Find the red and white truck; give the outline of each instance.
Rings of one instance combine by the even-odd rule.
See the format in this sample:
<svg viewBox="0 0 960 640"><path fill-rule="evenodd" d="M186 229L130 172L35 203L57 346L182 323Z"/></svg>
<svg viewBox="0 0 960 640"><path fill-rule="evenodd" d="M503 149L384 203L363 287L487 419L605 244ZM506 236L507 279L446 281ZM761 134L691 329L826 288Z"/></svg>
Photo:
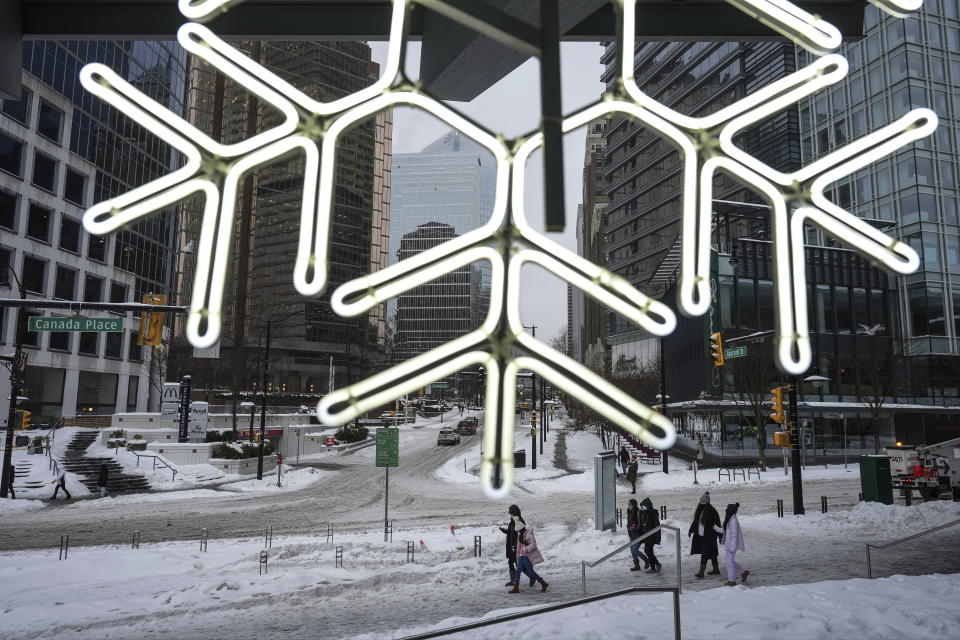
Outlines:
<svg viewBox="0 0 960 640"><path fill-rule="evenodd" d="M916 446L904 445L898 442L896 446L886 448L886 452L891 461L891 480L893 488L906 496L916 490L925 501L939 499L941 495L952 495L953 500L960 501L960 437L936 444Z"/></svg>

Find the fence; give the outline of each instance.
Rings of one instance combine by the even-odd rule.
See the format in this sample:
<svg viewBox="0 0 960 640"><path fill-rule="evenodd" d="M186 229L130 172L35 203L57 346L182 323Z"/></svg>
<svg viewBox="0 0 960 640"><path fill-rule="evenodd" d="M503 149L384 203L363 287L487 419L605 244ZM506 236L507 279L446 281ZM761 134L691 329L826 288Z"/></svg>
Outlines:
<svg viewBox="0 0 960 640"><path fill-rule="evenodd" d="M586 595L586 567L592 568L604 562L627 549L632 545L641 542L651 536L664 530L673 532L676 544L676 588L678 595L681 591L681 542L680 531L678 528L667 525L660 525L655 528L633 539L604 556L593 562L581 561L581 584L582 594Z"/></svg>

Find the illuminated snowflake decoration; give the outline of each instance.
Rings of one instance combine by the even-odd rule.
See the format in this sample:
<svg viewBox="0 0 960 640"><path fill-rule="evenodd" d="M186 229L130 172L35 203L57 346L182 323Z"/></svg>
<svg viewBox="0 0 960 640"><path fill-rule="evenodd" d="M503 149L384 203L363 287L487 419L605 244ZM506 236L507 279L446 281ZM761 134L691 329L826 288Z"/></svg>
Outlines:
<svg viewBox="0 0 960 640"><path fill-rule="evenodd" d="M405 50L404 29L411 4L394 0L387 60L382 78L369 87L329 103L316 101L232 47L197 22L188 22L177 32L180 44L280 111L281 123L240 143L220 144L133 87L104 65L88 64L81 72L82 85L184 154L183 168L87 210L83 221L89 232L102 235L197 193L204 196L204 210L187 331L191 344L204 349L219 340L225 276L229 267L237 186L250 171L292 156L304 157L304 183L294 285L303 296L318 296L324 289L338 137L351 126L396 105L423 109L487 148L497 161L494 213L485 225L408 259L340 286L331 296L332 309L341 316L354 316L465 265L486 260L491 266L491 306L481 328L362 381L326 395L318 405L319 417L326 424L341 424L434 381L473 365L487 368L485 443L481 480L491 496L505 496L512 483L516 374L529 369L576 397L631 434L660 449L672 447L676 434L669 420L524 331L520 317L520 271L525 262L538 264L657 337L673 332L677 319L667 306L642 294L626 281L550 241L528 225L523 206L525 166L532 153L544 144L541 131L513 141L493 134L427 94L403 74ZM777 172L732 144L737 133L844 77L848 68L844 58L830 53L842 43L837 29L785 0L727 0L732 4L820 57L812 64L710 116L694 118L676 112L642 93L633 79L635 0L614 0L620 16L617 44L622 73L617 86L597 103L563 119L562 131L570 132L603 115L621 112L673 142L683 158L682 254L679 281L679 308L688 315L702 315L709 307L710 228L713 175L725 171L767 198L771 205L777 299L778 365L789 374L807 370L811 357L806 315L802 225L812 223L901 274L915 270L919 259L913 250L828 201L823 192L831 183L933 131L937 117L928 109L917 109L893 123L791 174ZM203 23L240 0L180 0L181 14ZM896 16L919 8L921 0L870 0ZM438 9L444 0L415 0Z"/></svg>

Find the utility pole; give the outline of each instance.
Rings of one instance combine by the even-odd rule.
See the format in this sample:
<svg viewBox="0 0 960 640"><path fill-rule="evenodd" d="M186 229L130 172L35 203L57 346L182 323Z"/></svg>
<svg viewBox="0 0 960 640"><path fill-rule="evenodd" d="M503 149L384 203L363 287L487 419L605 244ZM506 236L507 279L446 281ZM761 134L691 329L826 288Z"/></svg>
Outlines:
<svg viewBox="0 0 960 640"><path fill-rule="evenodd" d="M532 395L531 418L531 445L532 449L531 464L531 469L536 469L537 451L537 432L536 423L537 401L537 378L535 373L532 377ZM535 338L537 325L533 325L525 328L531 329L532 337Z"/></svg>
<svg viewBox="0 0 960 640"><path fill-rule="evenodd" d="M260 424L260 438L258 456L257 479L260 480L263 476L263 465L267 398L266 394L269 376L269 366L271 327L271 322L268 318L267 322L265 348L263 369L262 396Z"/></svg>
<svg viewBox="0 0 960 640"><path fill-rule="evenodd" d="M18 311L14 317L16 321L13 323L15 335L15 349L13 358L10 362L10 395L7 425L4 443L4 451L2 463L0 470L0 498L7 498L13 478L9 471L12 464L12 457L14 424L16 419L16 407L22 384L22 371L25 367L24 356L22 349L22 335L21 330L22 312ZM8 267L8 272L12 275L18 286L18 297L22 297L22 289L18 278L12 269Z"/></svg>
<svg viewBox="0 0 960 640"><path fill-rule="evenodd" d="M664 417L667 417L667 402L666 379L665 356L665 342L663 336L660 339L660 352L661 396L661 406ZM662 463L662 470L664 474L669 474L668 455L666 450L661 453Z"/></svg>
<svg viewBox="0 0 960 640"><path fill-rule="evenodd" d="M790 430L793 498L795 515L801 515L805 513L803 502L800 451L799 447L802 441L802 433L798 431L799 427L798 421L797 388L798 381L796 376L791 376L788 399L788 406Z"/></svg>

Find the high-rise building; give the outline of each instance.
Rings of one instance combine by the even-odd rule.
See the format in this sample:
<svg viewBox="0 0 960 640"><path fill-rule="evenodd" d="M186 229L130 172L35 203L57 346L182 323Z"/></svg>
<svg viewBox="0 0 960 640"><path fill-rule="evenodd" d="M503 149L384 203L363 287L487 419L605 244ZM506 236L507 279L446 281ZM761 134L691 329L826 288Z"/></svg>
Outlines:
<svg viewBox="0 0 960 640"><path fill-rule="evenodd" d="M170 248L175 242L175 218L172 211L159 212L108 236L92 236L82 230L81 219L85 209L95 203L126 192L173 170L179 161L175 152L166 144L83 89L77 76L83 63L100 62L114 69L120 76L176 113L183 113L186 53L174 42L29 41L24 43L23 90L19 100L3 100L0 132L0 258L7 295L98 302L139 302L144 293L169 294L173 267ZM28 357L25 406L43 423L61 416L147 410L151 389L161 383L149 351L137 345L138 319L124 313L124 332L113 333L32 332L23 330L28 316L69 316L56 311L7 309L3 311L2 341L8 345L15 343L18 323ZM9 396L8 381L2 376L0 395Z"/></svg>
<svg viewBox="0 0 960 640"><path fill-rule="evenodd" d="M304 161L299 158L259 168L241 184L234 229L233 264L225 289L223 328L218 359L189 359L192 351L181 341L181 356L175 366L193 371L196 385L238 391L260 389L260 373L268 323L271 335L269 390L296 400L297 395L326 393L331 357L336 374L335 383L338 387L369 373L382 359L384 312L380 308L350 319L333 313L328 297L339 285L383 267L389 233L390 169L392 113L385 112L352 126L338 141L335 198L329 235L328 282L323 296L307 300L295 290L292 277L299 233ZM235 44L244 54L320 101L330 101L370 85L379 75L379 66L371 61L370 48L363 42L297 42L244 42ZM189 121L219 140L234 141L247 138L278 123L280 115L269 105L262 102L196 59L191 61L188 103ZM200 206L187 206L184 211L180 247L187 247L199 234ZM186 255L182 266L185 293L192 277L192 256Z"/></svg>
<svg viewBox="0 0 960 640"><path fill-rule="evenodd" d="M493 209L496 174L495 160L489 151L456 130L452 130L417 153L394 154L391 173L390 232L390 254L399 260L404 249L404 240L408 235L440 223L450 227L454 235L461 235L489 221ZM469 266L468 273L471 279L470 319L463 333L480 326L489 306L490 280L489 265L484 262ZM388 318L394 325L394 331L399 332L398 301L388 302Z"/></svg>
<svg viewBox="0 0 960 640"><path fill-rule="evenodd" d="M393 347L395 360L404 360L444 344L467 333L476 326L473 303L476 298L478 283L469 264L441 276L430 282L397 296L396 326ZM458 235L452 225L436 222L427 222L402 237L398 254L398 260L406 259L453 239Z"/></svg>

